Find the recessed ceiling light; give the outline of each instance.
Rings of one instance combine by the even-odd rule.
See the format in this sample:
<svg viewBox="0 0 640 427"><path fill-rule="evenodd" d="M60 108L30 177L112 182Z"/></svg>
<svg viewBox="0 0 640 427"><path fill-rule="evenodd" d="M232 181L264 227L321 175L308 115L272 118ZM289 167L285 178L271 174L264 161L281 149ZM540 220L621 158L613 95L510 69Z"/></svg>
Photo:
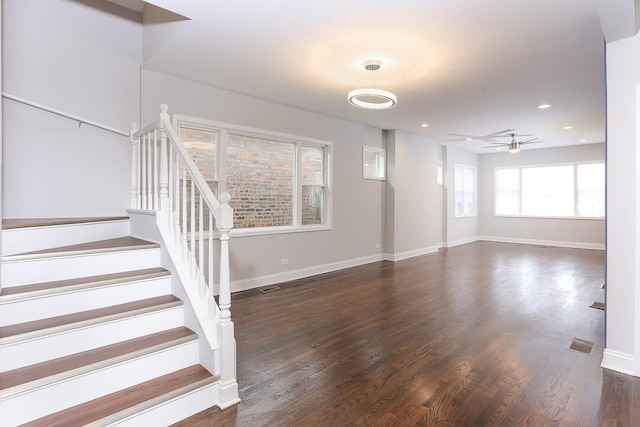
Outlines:
<svg viewBox="0 0 640 427"><path fill-rule="evenodd" d="M425 128L429 126L428 124L424 123L420 125L422 126L421 127Z"/></svg>
<svg viewBox="0 0 640 427"><path fill-rule="evenodd" d="M551 107L551 105L549 104L542 104L537 107L539 109L546 109Z"/></svg>
<svg viewBox="0 0 640 427"><path fill-rule="evenodd" d="M587 140L585 139L580 139L579 142L587 142Z"/></svg>
<svg viewBox="0 0 640 427"><path fill-rule="evenodd" d="M566 126L561 129L565 130L568 130L573 128L573 126Z"/></svg>
<svg viewBox="0 0 640 427"><path fill-rule="evenodd" d="M470 138L467 138L464 140L468 141L472 141L474 139Z"/></svg>

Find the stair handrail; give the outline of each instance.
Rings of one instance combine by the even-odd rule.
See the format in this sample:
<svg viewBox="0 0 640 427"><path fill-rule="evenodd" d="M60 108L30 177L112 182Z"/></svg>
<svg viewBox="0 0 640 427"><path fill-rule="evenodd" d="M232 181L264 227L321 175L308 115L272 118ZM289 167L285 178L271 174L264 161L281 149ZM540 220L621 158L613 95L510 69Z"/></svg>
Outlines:
<svg viewBox="0 0 640 427"><path fill-rule="evenodd" d="M133 209L156 211L159 230L170 233L168 252L172 258L181 258L188 266L185 281L193 282L185 287L211 350L217 350L216 369L219 373L222 392L218 406L223 407L237 403L236 363L234 329L230 311L231 303L229 257L229 233L233 226L233 209L229 206L230 196L225 192L221 193L218 201L172 125L167 104L161 104L159 119L154 123L140 130L133 124L131 134L132 166L130 204ZM216 304L213 277L214 263L213 254L214 226L219 240L219 275L218 304ZM208 230L204 230L204 206L208 209ZM208 240L208 255L205 261L204 240ZM215 331L205 326L215 321ZM196 205L196 191L199 195Z"/></svg>

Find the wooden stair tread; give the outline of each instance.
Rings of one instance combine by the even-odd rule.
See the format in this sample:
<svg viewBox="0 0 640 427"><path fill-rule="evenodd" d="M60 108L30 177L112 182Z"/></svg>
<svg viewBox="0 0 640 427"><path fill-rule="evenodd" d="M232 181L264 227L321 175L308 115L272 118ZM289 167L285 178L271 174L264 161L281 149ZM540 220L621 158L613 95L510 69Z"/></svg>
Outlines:
<svg viewBox="0 0 640 427"><path fill-rule="evenodd" d="M195 383L212 383L216 379L204 368L200 365L194 365L128 388L47 416L25 424L22 426L36 427L40 426L53 427L66 427L83 426L89 423L98 421L133 407L176 391Z"/></svg>
<svg viewBox="0 0 640 427"><path fill-rule="evenodd" d="M124 314L128 312L150 308L155 306L182 303L179 299L172 295L164 295L166 296L155 297L112 306L69 314L17 324L0 327L0 340L10 337L37 331L51 329L65 325L69 325L96 320L96 321L106 317Z"/></svg>
<svg viewBox="0 0 640 427"><path fill-rule="evenodd" d="M23 228L42 227L48 226L65 225L99 222L104 222L124 220L128 220L129 216L117 216L113 217L91 217L69 218L43 218L11 219L2 219L2 230Z"/></svg>
<svg viewBox="0 0 640 427"><path fill-rule="evenodd" d="M84 285L88 286L93 284L97 285L117 282L124 282L128 279L133 280L140 277L159 277L171 275L169 271L160 267L152 268L122 272L92 276L55 281L9 287L3 288L0 292L0 301L5 297L11 295L25 294L50 290L72 288Z"/></svg>
<svg viewBox="0 0 640 427"><path fill-rule="evenodd" d="M47 249L23 253L2 257L5 259L9 259L13 257L17 257L31 255L58 254L62 255L65 253L101 251L128 249L152 247L159 247L158 244L150 242L130 236L126 236L116 238L90 242Z"/></svg>
<svg viewBox="0 0 640 427"><path fill-rule="evenodd" d="M4 391L17 386L55 376L60 380L60 374L98 364L102 367L101 363L127 355L176 341L185 342L184 338L196 339L196 333L185 327L178 327L173 329L167 330L93 349L28 366L0 373L0 391Z"/></svg>

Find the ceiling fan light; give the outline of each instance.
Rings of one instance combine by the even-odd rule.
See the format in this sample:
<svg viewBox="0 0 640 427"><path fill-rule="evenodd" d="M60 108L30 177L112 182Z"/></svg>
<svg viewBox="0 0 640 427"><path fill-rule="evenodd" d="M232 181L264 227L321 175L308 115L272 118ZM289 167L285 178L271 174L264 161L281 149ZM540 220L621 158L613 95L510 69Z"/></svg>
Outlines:
<svg viewBox="0 0 640 427"><path fill-rule="evenodd" d="M348 95L348 101L354 106L365 109L380 110L392 108L397 104L397 97L392 93L384 90L372 88L364 88L350 91Z"/></svg>
<svg viewBox="0 0 640 427"><path fill-rule="evenodd" d="M519 144L517 142L513 142L508 144L508 151L511 153L518 153L520 150Z"/></svg>

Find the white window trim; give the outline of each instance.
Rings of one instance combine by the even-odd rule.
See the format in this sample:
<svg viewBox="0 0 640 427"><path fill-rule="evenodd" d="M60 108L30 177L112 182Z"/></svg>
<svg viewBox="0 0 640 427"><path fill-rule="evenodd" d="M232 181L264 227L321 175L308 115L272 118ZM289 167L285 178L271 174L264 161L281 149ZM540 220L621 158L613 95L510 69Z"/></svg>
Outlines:
<svg viewBox="0 0 640 427"><path fill-rule="evenodd" d="M602 163L606 165L605 159L602 160L597 160L570 162L521 165L494 167L494 172L493 176L494 184L493 195L494 203L494 207L493 211L494 217L503 218L517 218L540 219L559 219L587 221L604 221L607 215L599 217L581 216L576 215L572 216L541 216L533 215L511 214L496 214L497 204L497 190L496 171L502 169L514 169L537 168L560 166L574 166L585 164L598 164ZM574 197L577 198L577 179L574 182ZM574 173L577 174L577 168L574 168Z"/></svg>
<svg viewBox="0 0 640 427"><path fill-rule="evenodd" d="M362 175L363 179L375 180L386 181L386 150L382 148L379 148L363 145L362 150ZM367 168L365 166L365 157L367 153L381 154L384 160L382 170L382 176L375 175L371 175L366 173Z"/></svg>
<svg viewBox="0 0 640 427"><path fill-rule="evenodd" d="M247 228L231 229L230 236L240 237L332 230L333 182L333 143L328 141L237 125L188 116L172 114L172 124L176 130L180 126L191 127L204 130L216 130L221 134L216 149L216 174L218 182L218 192L226 192L226 156L219 155L226 146L228 132L292 144L296 145L296 163L294 167L294 174L296 178L296 183L293 193L294 200L293 215L294 225L277 227ZM301 186L299 165L300 155L299 146L324 147L325 199L324 224L301 225L301 205L298 199ZM219 234L214 232L214 238L218 238Z"/></svg>

